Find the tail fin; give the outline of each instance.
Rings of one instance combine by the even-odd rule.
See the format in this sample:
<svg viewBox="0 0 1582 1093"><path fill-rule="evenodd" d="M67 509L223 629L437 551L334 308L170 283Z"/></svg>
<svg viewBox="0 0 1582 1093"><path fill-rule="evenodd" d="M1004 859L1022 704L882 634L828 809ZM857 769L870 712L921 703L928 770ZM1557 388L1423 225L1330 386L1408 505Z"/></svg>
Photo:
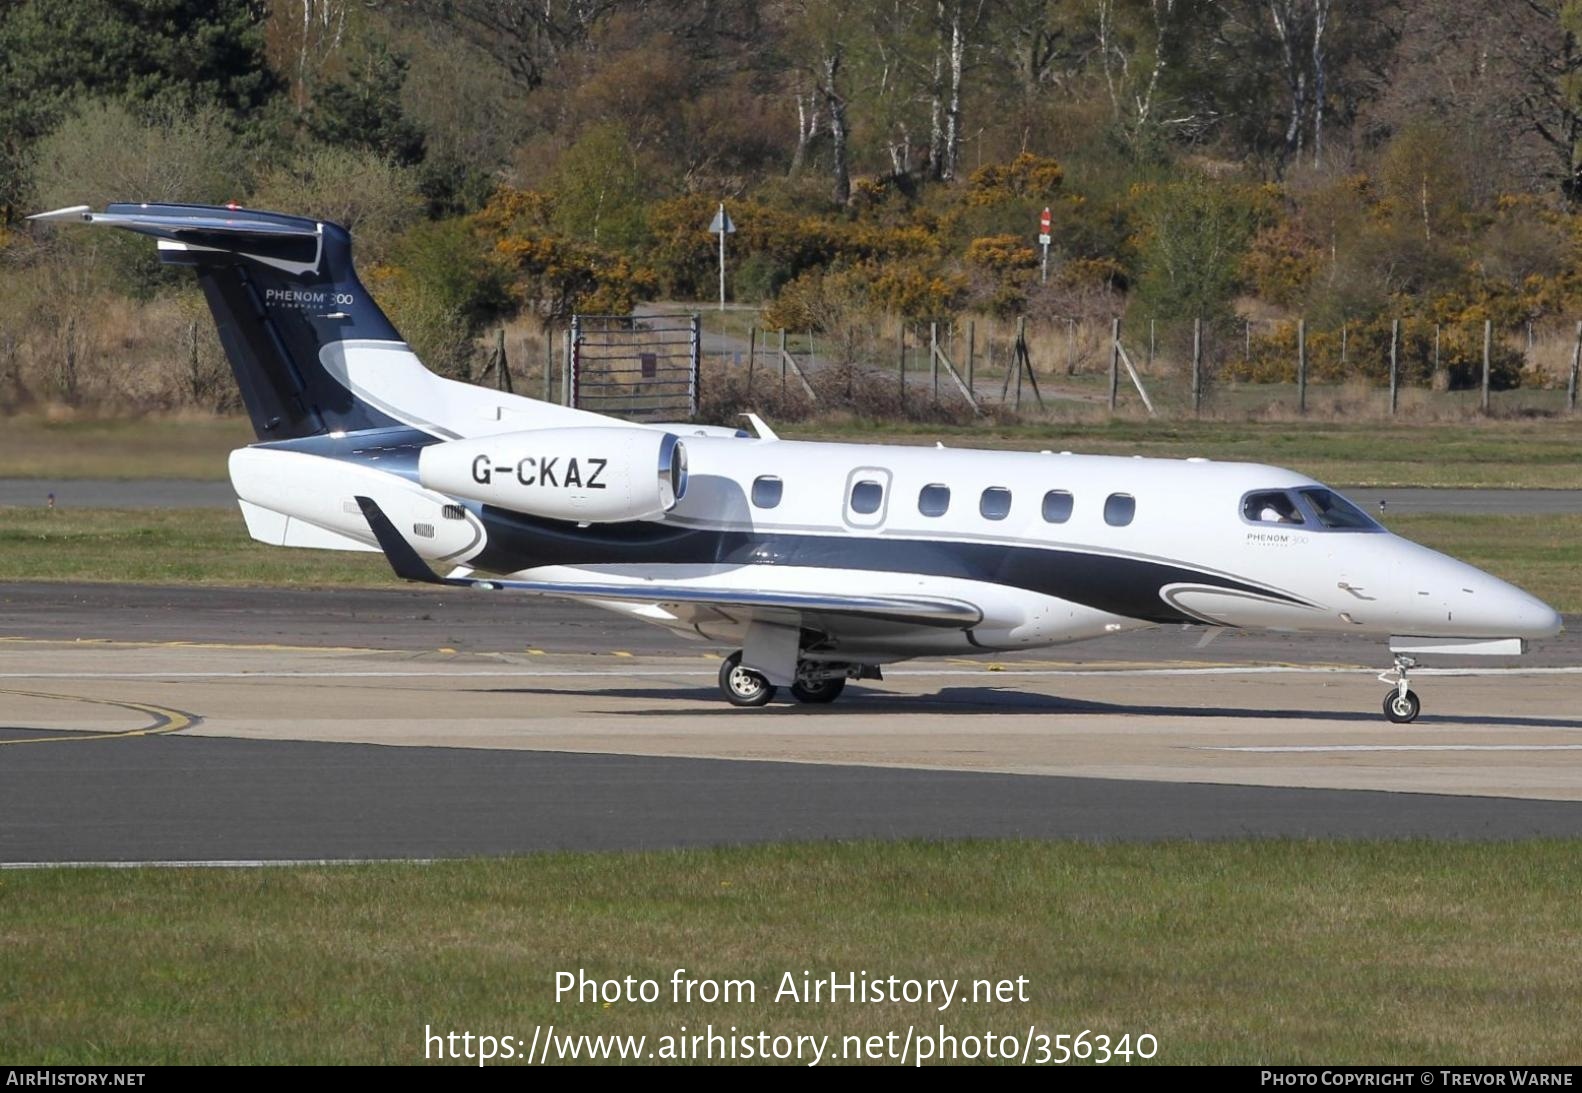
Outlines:
<svg viewBox="0 0 1582 1093"><path fill-rule="evenodd" d="M402 339L360 282L353 267L349 232L337 224L290 216L228 207L158 204L110 204L102 214L81 206L40 214L32 219L116 227L156 237L162 262L195 268L259 440L279 440L400 425L386 410L356 395L325 368L326 347L348 341L400 346Z"/></svg>

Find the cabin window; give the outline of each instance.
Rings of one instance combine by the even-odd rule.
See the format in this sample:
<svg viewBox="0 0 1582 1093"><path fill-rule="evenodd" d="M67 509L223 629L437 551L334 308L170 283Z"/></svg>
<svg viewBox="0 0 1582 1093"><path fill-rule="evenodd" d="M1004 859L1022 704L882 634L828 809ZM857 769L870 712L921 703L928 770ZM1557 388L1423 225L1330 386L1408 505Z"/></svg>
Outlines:
<svg viewBox="0 0 1582 1093"><path fill-rule="evenodd" d="M1301 495L1311 508L1319 523L1327 529L1340 530L1363 530L1370 531L1381 530L1379 525L1347 499L1328 489L1313 488L1300 490Z"/></svg>
<svg viewBox="0 0 1582 1093"><path fill-rule="evenodd" d="M1242 515L1248 522L1276 524L1304 524L1304 518L1293 497L1285 491L1261 491L1248 494L1242 502Z"/></svg>
<svg viewBox="0 0 1582 1093"><path fill-rule="evenodd" d="M1110 494L1106 500L1104 508L1104 519L1107 524L1118 527L1129 525L1134 520L1136 505L1135 499L1132 495L1121 493Z"/></svg>
<svg viewBox="0 0 1582 1093"><path fill-rule="evenodd" d="M758 508L769 509L777 507L781 501L783 493L783 482L778 476L761 476L754 479L751 496L753 505Z"/></svg>
<svg viewBox="0 0 1582 1093"><path fill-rule="evenodd" d="M1044 495L1042 503L1042 518L1048 523L1063 523L1068 521L1072 514L1074 503L1073 495L1069 491L1059 490L1051 490Z"/></svg>
<svg viewBox="0 0 1582 1093"><path fill-rule="evenodd" d="M1004 520L1010 511L1012 500L1012 494L1008 489L1000 487L989 487L984 490L980 499L980 513L985 519L994 520Z"/></svg>
<svg viewBox="0 0 1582 1093"><path fill-rule="evenodd" d="M853 512L866 515L878 512L883 500L883 487L879 482L871 480L861 480L854 485L851 493L850 506Z"/></svg>
<svg viewBox="0 0 1582 1093"><path fill-rule="evenodd" d="M950 490L948 486L941 484L931 484L923 487L919 495L918 507L921 514L928 517L939 517L944 515L948 510L950 502Z"/></svg>

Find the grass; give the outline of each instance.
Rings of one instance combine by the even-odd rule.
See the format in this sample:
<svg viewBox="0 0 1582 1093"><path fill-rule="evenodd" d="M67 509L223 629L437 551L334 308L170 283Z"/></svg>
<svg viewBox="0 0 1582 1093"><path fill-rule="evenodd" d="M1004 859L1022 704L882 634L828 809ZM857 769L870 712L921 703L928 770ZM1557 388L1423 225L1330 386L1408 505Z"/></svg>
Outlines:
<svg viewBox="0 0 1582 1093"><path fill-rule="evenodd" d="M820 420L782 426L783 435L800 439L865 440L1031 449L1054 448L1096 453L1251 460L1289 466L1336 485L1582 488L1582 417L1394 424L1377 421L1157 421L1128 418L959 426L865 421L832 415ZM227 452L252 441L251 429L242 418L52 421L32 416L0 420L0 477L55 479L225 478Z"/></svg>
<svg viewBox="0 0 1582 1093"><path fill-rule="evenodd" d="M250 540L240 513L229 509L112 509L0 508L0 579L98 581L164 584L327 586L367 586L396 584L385 560L378 554L271 547Z"/></svg>
<svg viewBox="0 0 1582 1093"><path fill-rule="evenodd" d="M379 555L270 547L251 541L239 513L223 509L159 510L44 509L0 507L0 580L60 580L182 584L319 586L392 586L397 583ZM1553 516L1390 515L1387 522L1394 531L1510 580L1565 612L1582 612L1582 513Z"/></svg>
<svg viewBox="0 0 1582 1093"><path fill-rule="evenodd" d="M40 870L0 875L0 1060L11 1064L419 1062L424 1026L531 1037L535 1025L554 1023L562 1033L661 1034L708 1025L784 1033L869 1034L944 1024L950 1032L1152 1032L1163 1063L1572 1063L1582 1060L1582 954L1575 942L1576 841L1488 844L1250 841L1143 845L1002 842L813 844L647 853L569 854L436 864L224 870ZM959 979L1028 977L1028 1002L959 1004L943 1014L905 1003L804 1005L770 1000L783 971ZM697 978L753 979L757 1001L716 1004L555 1002L556 971L667 981L678 966Z"/></svg>
<svg viewBox="0 0 1582 1093"><path fill-rule="evenodd" d="M1582 612L1582 515L1538 516L1463 516L1420 514L1387 517L1386 522L1392 531L1473 564L1521 587L1565 613Z"/></svg>
<svg viewBox="0 0 1582 1093"><path fill-rule="evenodd" d="M0 477L59 479L91 478L112 479L164 478L183 479L225 479L228 452L253 442L255 434L245 417L191 417L115 419L55 420L36 416L19 416L0 419Z"/></svg>

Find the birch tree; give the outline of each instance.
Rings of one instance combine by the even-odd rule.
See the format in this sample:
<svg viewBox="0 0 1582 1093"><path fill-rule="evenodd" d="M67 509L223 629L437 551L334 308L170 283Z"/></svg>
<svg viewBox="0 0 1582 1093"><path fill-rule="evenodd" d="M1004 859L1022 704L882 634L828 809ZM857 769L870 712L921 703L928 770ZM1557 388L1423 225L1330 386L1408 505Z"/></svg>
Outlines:
<svg viewBox="0 0 1582 1093"><path fill-rule="evenodd" d="M1177 0L1149 0L1144 11L1139 13L1112 0L1095 0L1096 52L1116 127L1134 153L1143 150L1163 123L1161 84L1175 27Z"/></svg>
<svg viewBox="0 0 1582 1093"><path fill-rule="evenodd" d="M799 115L805 120L815 108L825 117L829 140L832 201L843 206L850 201L851 154L848 115L849 74L847 60L851 42L861 36L860 11L841 0L789 0L782 15L791 39L789 48L813 90L814 105L806 105L798 98ZM805 156L808 136L801 153Z"/></svg>

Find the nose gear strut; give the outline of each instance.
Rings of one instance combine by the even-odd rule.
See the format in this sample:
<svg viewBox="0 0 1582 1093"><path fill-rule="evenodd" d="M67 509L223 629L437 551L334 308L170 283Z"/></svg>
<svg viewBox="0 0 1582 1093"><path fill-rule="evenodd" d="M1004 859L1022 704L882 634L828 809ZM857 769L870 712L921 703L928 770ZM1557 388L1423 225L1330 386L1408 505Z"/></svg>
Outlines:
<svg viewBox="0 0 1582 1093"><path fill-rule="evenodd" d="M1378 675L1379 680L1391 686L1391 690L1384 699L1383 712L1389 721L1399 724L1411 723L1417 718L1421 707L1419 698L1409 685L1409 670L1417 666L1416 658L1397 652L1394 656L1394 669Z"/></svg>

